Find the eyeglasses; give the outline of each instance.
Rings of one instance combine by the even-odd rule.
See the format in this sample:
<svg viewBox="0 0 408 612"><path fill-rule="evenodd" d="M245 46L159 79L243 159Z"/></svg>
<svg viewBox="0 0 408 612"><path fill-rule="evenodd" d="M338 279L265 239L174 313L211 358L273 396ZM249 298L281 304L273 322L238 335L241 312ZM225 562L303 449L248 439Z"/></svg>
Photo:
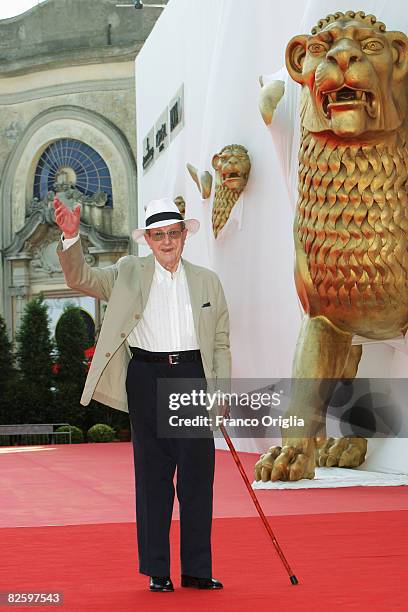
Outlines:
<svg viewBox="0 0 408 612"><path fill-rule="evenodd" d="M152 240L156 241L160 241L164 240L166 235L172 240L176 240L180 238L182 233L185 230L174 229L173 230L169 230L165 232L163 231L157 231L149 230L149 235Z"/></svg>

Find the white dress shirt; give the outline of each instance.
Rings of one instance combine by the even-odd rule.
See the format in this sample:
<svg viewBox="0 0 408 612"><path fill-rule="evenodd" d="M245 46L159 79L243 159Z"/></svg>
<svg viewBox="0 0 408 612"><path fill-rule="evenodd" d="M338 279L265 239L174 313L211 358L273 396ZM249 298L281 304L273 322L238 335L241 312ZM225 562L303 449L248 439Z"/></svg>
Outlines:
<svg viewBox="0 0 408 612"><path fill-rule="evenodd" d="M127 339L129 345L153 352L173 352L199 349L198 343L195 331L189 290L184 268L180 260L176 272L172 273L167 270L155 259L155 270L147 304L140 320L130 333ZM67 249L80 239L78 237L63 240L63 250Z"/></svg>

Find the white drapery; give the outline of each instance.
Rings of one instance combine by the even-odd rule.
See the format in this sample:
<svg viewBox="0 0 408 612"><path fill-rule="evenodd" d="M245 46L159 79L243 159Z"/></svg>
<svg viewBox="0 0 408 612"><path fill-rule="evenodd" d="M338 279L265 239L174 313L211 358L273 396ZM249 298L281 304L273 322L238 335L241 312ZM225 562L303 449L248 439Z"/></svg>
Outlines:
<svg viewBox="0 0 408 612"><path fill-rule="evenodd" d="M258 111L259 75L275 74L284 64L285 46L293 35L309 32L319 19L338 10L365 10L386 23L388 30L396 29L408 32L408 14L402 1L385 2L361 0L352 8L349 1L291 0L285 2L234 0L170 0L136 60L136 82L139 220L144 221L143 207L149 200L167 195L174 197L181 194L186 200L186 214L201 220L201 231L186 243L185 256L193 262L216 270L222 281L230 309L233 376L237 378L289 377L301 316L293 281L293 264L292 219L296 199L297 155L299 137L298 96L300 87L286 77L286 92L277 109L273 127L275 147ZM212 173L211 159L225 144L242 144L248 149L252 166L247 187L235 227L226 228L224 239L216 241L212 233L211 218L212 197L204 202L185 168L187 162ZM184 84L185 126L147 172L142 173L142 141L182 83ZM387 376L395 371L408 373L408 359L404 353L382 343L366 346L360 370L363 376ZM382 466L408 472L408 451L400 443L393 459L392 440L378 441L370 445L370 470L380 470ZM235 441L239 450L264 451L268 445L268 440L240 439ZM385 458L382 450L385 444L388 450Z"/></svg>

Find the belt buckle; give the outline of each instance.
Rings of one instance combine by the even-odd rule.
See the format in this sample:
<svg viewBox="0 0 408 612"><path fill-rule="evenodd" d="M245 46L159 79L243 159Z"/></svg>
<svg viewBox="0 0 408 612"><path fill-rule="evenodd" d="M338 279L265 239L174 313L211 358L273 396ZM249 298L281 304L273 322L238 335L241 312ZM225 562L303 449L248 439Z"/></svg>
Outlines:
<svg viewBox="0 0 408 612"><path fill-rule="evenodd" d="M176 354L169 354L168 358L169 360L169 364L171 365L175 365L179 363L180 363L178 359L179 359L179 354L175 353ZM177 361L172 360L174 359L177 359Z"/></svg>

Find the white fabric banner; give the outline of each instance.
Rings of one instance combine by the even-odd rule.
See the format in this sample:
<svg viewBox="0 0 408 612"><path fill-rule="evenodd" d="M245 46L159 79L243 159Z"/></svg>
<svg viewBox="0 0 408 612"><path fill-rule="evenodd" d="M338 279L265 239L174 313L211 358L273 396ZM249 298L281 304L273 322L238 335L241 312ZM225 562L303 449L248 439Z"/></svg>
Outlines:
<svg viewBox="0 0 408 612"><path fill-rule="evenodd" d="M170 0L136 60L136 86L139 218L142 224L144 217L143 207L149 200L164 196L183 196L186 202L186 215L201 220L201 231L186 242L185 256L193 262L216 270L222 281L230 309L233 376L237 378L290 377L295 346L302 316L293 281L294 253L292 235L293 210L296 202L297 156L299 138L298 87L287 75L284 66L285 46L292 36L309 32L319 19L334 11L351 9L349 1L291 0L284 2L236 0ZM252 164L249 180L241 201L235 205L231 219L218 240L214 239L211 224L212 197L204 201L186 169L186 162L213 175L212 156L231 143L243 144L248 150ZM142 170L143 141L181 85L184 85L184 126L146 172ZM400 343L392 346L383 343L366 345L359 375L386 376L408 371L408 360ZM277 71L285 84L285 94L278 107L272 128L275 145L258 111L259 75L276 75ZM408 32L408 14L401 0L390 2L360 0L354 10L365 10L385 22L389 30L396 29ZM389 460L393 440L388 440L387 464L389 469L408 472L408 450L395 452L395 460ZM240 450L265 452L268 440L235 439ZM382 469L384 456L377 465L371 461L371 470ZM380 454L376 440L371 455Z"/></svg>

